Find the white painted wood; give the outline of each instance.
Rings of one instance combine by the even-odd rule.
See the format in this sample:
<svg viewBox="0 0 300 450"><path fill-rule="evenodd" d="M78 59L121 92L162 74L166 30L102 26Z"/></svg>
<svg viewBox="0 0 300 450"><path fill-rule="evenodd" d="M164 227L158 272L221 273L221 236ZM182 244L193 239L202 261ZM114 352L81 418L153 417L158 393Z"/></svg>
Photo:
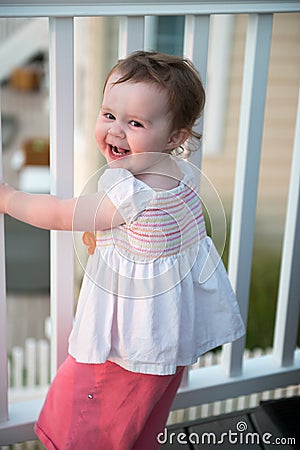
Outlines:
<svg viewBox="0 0 300 450"><path fill-rule="evenodd" d="M7 344L7 323L6 288L5 259L4 223L4 215L0 213L0 422L8 419L8 400L7 396L8 382ZM2 143L1 120L1 96L0 98L0 184L2 181L3 174L2 163Z"/></svg>
<svg viewBox="0 0 300 450"><path fill-rule="evenodd" d="M183 53L185 57L191 60L197 69L201 77L204 89L206 85L209 40L210 16L208 15L200 16L188 15L185 18L184 48ZM189 156L189 160L198 167L201 168L202 152L202 142L200 142L199 146L195 152ZM198 133L203 134L203 117L201 117L196 124L194 128Z"/></svg>
<svg viewBox="0 0 300 450"><path fill-rule="evenodd" d="M22 348L18 346L13 348L12 353L12 379L14 387L19 388L23 386L23 380L24 358L24 352Z"/></svg>
<svg viewBox="0 0 300 450"><path fill-rule="evenodd" d="M120 17L119 34L119 59L125 58L129 54L136 50L144 50L144 16L136 16L128 17L130 16Z"/></svg>
<svg viewBox="0 0 300 450"><path fill-rule="evenodd" d="M294 145L289 192L287 213L281 267L279 291L276 318L274 344L274 355L279 364L285 366L292 364L293 362L296 345L299 321L300 297L300 275L299 271L300 263L300 91L299 93L297 119L296 123Z"/></svg>
<svg viewBox="0 0 300 450"><path fill-rule="evenodd" d="M38 370L37 368L38 376L38 384L43 387L48 385L49 383L49 376L50 372L49 367L49 345L47 340L45 339L41 339L38 343L37 356L38 362L37 360Z"/></svg>
<svg viewBox="0 0 300 450"><path fill-rule="evenodd" d="M247 323L247 318L251 270L258 183L264 117L265 103L272 29L272 15L255 15L249 15L248 24L244 68L237 157L235 186L232 216L228 272L239 302L244 322ZM242 368L242 359L244 351L245 337L223 347L223 366L228 376L235 376L240 375Z"/></svg>
<svg viewBox="0 0 300 450"><path fill-rule="evenodd" d="M36 377L37 373L36 372L37 366L36 362L37 356L37 347L35 339L31 338L27 338L25 342L25 358L26 380L26 386L30 388L34 387L36 384Z"/></svg>
<svg viewBox="0 0 300 450"><path fill-rule="evenodd" d="M9 414L10 420L6 422L0 423L0 445L8 445L13 444L16 442L23 442L37 438L33 430L33 425L37 418L43 403L44 399L39 399L11 404L9 410Z"/></svg>
<svg viewBox="0 0 300 450"><path fill-rule="evenodd" d="M199 16L191 15L187 15L185 19L184 49L183 52L184 56L192 60L195 66L199 72L204 86L206 85L207 66L208 56L209 35L210 19L210 15Z"/></svg>
<svg viewBox="0 0 300 450"><path fill-rule="evenodd" d="M144 49L148 51L156 50L157 46L158 26L158 17L156 16L146 16L145 19L145 36Z"/></svg>
<svg viewBox="0 0 300 450"><path fill-rule="evenodd" d="M203 154L206 156L213 156L222 154L225 128L229 85L229 76L231 68L231 55L233 34L235 19L235 15L217 15L211 17L210 32L209 40L207 77L206 88L206 100L205 115L203 137Z"/></svg>
<svg viewBox="0 0 300 450"><path fill-rule="evenodd" d="M143 15L165 15L206 14L265 13L300 12L300 5L299 0L279 1L263 0L233 1L225 0L221 1L211 0L190 0L187 2L180 0L162 0L158 2L154 2L151 0L124 0L120 1L100 0L91 1L77 0L70 1L52 0L45 2L38 0L2 0L0 6L0 17L41 17L50 16L55 17L78 16L105 16L109 15L118 16L134 15L138 16Z"/></svg>
<svg viewBox="0 0 300 450"><path fill-rule="evenodd" d="M223 381L227 378L222 372L219 365L215 364L218 358L211 352L203 356L201 369L193 366L190 386L180 391L186 396L191 390L197 398L195 407L187 404L188 410L181 409L174 411L176 404L173 405L173 411L170 415L168 424L180 421L206 417L212 414L216 415L226 412L231 412L236 409L240 409L257 406L261 398L276 398L291 395L297 395L299 387L293 385L299 377L300 365L300 358L299 349L292 372L292 377L290 369L279 370L276 362L268 352L258 349L249 353L249 357L245 367L245 375L237 380L237 385L233 380ZM10 410L13 421L0 425L0 443L13 443L18 434L19 440L31 439L34 413L37 414L45 391L37 386L30 389L14 388L10 390L10 398L21 403L21 407L12 405ZM264 386L259 393L253 393L240 396L240 392L245 392L244 382L247 387L249 382L255 385L257 377L258 379L257 388ZM222 392L223 400L218 400L219 391L216 398L214 391L220 388ZM32 419L32 423L22 423L22 418L27 413L27 418ZM286 389L273 389L279 384L286 388L286 383L291 386ZM23 349L17 347L17 352L21 355L25 354ZM202 385L205 390L205 402L202 398ZM3 429L7 440L1 441ZM23 366L19 365L19 373L23 373ZM275 366L277 373L271 373ZM33 398L37 398L37 402L32 402Z"/></svg>
<svg viewBox="0 0 300 450"><path fill-rule="evenodd" d="M256 358L252 358L244 362L243 376L235 377L229 377L225 374L220 365L215 365L208 367L191 370L189 373L189 385L180 389L172 406L172 409L183 408L237 397L257 392L284 387L291 385L298 385L300 378L300 350L296 350L293 366L283 367L279 367L272 354Z"/></svg>
<svg viewBox="0 0 300 450"><path fill-rule="evenodd" d="M49 31L50 43L50 136L51 192L63 198L67 198L73 196L73 168L74 124L74 77L73 18L51 18ZM72 232L51 231L51 317L52 321L51 328L51 367L52 377L56 372L57 368L63 361L67 355L68 337L72 326L74 295L73 289L74 281L74 262Z"/></svg>

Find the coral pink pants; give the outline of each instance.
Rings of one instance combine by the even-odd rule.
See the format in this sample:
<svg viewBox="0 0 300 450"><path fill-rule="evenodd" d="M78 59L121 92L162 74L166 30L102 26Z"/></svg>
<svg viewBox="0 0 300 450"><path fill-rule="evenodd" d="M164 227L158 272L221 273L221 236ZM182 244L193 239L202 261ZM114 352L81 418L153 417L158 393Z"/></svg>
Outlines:
<svg viewBox="0 0 300 450"><path fill-rule="evenodd" d="M166 423L171 405L181 381L183 371L183 367L177 369L176 375L152 375L130 372L109 361L103 364L86 364L78 363L69 355L60 368L50 388L45 402L34 430L48 450L156 450L159 446L156 437L163 430Z"/></svg>

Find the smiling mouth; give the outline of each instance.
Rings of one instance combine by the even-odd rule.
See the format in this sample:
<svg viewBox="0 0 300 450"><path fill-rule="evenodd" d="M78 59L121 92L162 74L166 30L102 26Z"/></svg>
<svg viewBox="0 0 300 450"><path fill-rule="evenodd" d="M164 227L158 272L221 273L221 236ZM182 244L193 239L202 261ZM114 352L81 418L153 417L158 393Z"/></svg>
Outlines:
<svg viewBox="0 0 300 450"><path fill-rule="evenodd" d="M129 151L131 150L121 148L119 147L110 145L110 149L113 155L116 156L124 156L131 152Z"/></svg>

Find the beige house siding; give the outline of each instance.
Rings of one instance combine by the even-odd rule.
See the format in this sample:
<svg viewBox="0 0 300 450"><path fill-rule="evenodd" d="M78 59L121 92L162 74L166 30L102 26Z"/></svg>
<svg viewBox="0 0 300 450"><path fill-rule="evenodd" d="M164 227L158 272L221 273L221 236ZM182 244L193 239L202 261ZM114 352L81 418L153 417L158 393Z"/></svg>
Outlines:
<svg viewBox="0 0 300 450"><path fill-rule="evenodd" d="M274 17L267 97L262 148L262 160L259 183L257 229L261 235L275 238L282 234L287 198L296 114L300 75L300 14L278 14ZM204 156L202 168L214 184L220 195L228 215L231 208L234 179L241 93L246 30L247 26L247 16L242 15L236 17L232 54L231 70L229 79L228 98L228 105L223 148L218 156Z"/></svg>

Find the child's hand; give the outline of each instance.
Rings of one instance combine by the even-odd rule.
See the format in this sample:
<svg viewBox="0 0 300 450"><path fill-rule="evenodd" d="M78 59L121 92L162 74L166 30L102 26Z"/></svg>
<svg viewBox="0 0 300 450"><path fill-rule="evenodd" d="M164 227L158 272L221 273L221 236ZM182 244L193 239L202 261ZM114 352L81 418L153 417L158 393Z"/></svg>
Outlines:
<svg viewBox="0 0 300 450"><path fill-rule="evenodd" d="M89 255L93 255L96 247L96 241L94 233L90 232L85 232L83 235L82 239L84 244L87 246L88 246L88 253Z"/></svg>
<svg viewBox="0 0 300 450"><path fill-rule="evenodd" d="M7 211L7 207L9 198L15 190L10 186L6 183L1 183L0 186L0 213L6 213Z"/></svg>

